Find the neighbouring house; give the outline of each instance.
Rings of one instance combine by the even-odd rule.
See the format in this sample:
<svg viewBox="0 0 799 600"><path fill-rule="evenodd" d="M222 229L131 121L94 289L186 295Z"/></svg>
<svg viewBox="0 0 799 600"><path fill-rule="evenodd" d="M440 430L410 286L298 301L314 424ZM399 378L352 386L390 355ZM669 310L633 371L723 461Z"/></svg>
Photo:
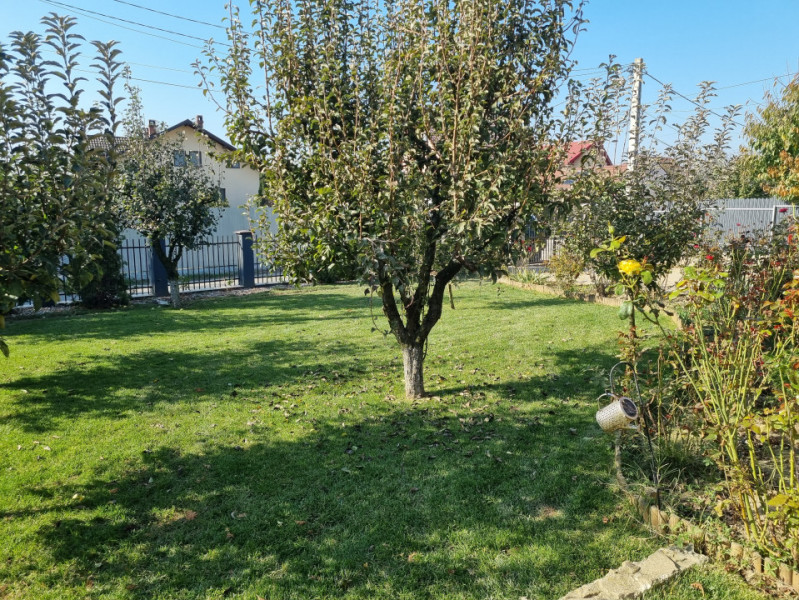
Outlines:
<svg viewBox="0 0 799 600"><path fill-rule="evenodd" d="M175 159L190 161L199 166L208 167L219 180L220 189L229 206L223 209L215 231L214 236L232 237L236 231L250 229L250 218L255 216L252 208L248 206L249 200L258 194L259 186L259 173L246 164L226 159L225 156L234 151L235 147L225 140L204 128L203 115L197 115L194 120L187 119L158 132L155 119L148 122L148 133L151 137L162 135L172 139L180 137L185 155ZM140 237L135 231L127 230L124 235L128 240Z"/></svg>
<svg viewBox="0 0 799 600"><path fill-rule="evenodd" d="M148 122L147 134L152 138L161 135L169 139L180 139L183 152L175 155L174 160L190 162L211 170L227 203L227 207L223 208L215 230L202 246L194 250L185 250L178 266L179 274L188 278L185 289L208 289L229 283L238 277L240 240L235 232L251 230L251 219L256 218L255 209L248 203L259 192L259 173L247 165L233 160L229 157L235 149L230 143L204 128L203 117L198 114L193 121L188 119L161 130L153 119ZM152 257L147 240L134 230L128 228L122 232L124 240L121 249L124 262L124 274L131 283L131 294L152 294L154 272L151 266ZM261 264L261 258L256 258L256 271L261 279L275 276L272 272ZM264 206L272 231L276 229L270 206Z"/></svg>
<svg viewBox="0 0 799 600"><path fill-rule="evenodd" d="M605 168L613 167L610 157L605 149L600 145L593 141L576 141L569 144L561 171L562 179L561 186L566 187L572 185L582 172L593 170L598 167Z"/></svg>

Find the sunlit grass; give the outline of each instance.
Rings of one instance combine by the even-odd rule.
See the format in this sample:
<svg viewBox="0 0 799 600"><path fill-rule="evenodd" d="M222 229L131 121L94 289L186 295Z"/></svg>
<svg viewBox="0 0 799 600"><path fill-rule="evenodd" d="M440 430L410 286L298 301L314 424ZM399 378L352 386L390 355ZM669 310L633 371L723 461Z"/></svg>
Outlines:
<svg viewBox="0 0 799 600"><path fill-rule="evenodd" d="M556 598L627 560L638 560L658 547L612 487L610 444L594 424L595 400L615 359L617 321L615 309L535 295L515 289L468 283L455 288L455 310L447 308L430 341L425 372L429 399L412 403L403 399L401 355L394 339L371 329L384 326L359 287L328 287L195 302L181 311L145 305L118 311L12 321L6 331L12 352L0 374L1 503L0 598L297 598Z"/></svg>

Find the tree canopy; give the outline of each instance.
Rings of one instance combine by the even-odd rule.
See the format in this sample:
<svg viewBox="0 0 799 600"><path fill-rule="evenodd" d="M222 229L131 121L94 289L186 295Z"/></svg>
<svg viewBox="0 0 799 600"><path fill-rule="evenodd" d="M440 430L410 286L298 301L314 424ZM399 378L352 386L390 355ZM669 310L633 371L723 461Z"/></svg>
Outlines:
<svg viewBox="0 0 799 600"><path fill-rule="evenodd" d="M213 232L225 202L221 195L218 178L209 165L195 164L185 152L181 135L169 138L161 132L151 136L144 120L138 90L128 84L129 102L125 118L125 146L121 157L117 193L119 202L127 225L148 239L152 249L166 269L173 306L179 306L179 283L178 264L185 250L197 248Z"/></svg>
<svg viewBox="0 0 799 600"><path fill-rule="evenodd" d="M596 285L601 290L610 283L618 283L622 278L614 253L591 253L607 239L609 225L625 239L624 251L637 260L645 261L654 276L667 274L696 244L706 225L705 215L724 183L730 179L733 164L728 155L731 133L739 107L729 107L717 128L711 127L709 103L715 95L711 84L705 81L694 101L696 109L684 120L675 120L670 109L673 92L668 84L661 89L658 100L645 111L641 121L643 127L634 169L627 169L627 163L610 168L588 168L573 178L574 182L565 193L576 207L561 230L568 248L584 258L593 269ZM580 92L579 109L585 120L585 136L599 148L619 138L624 126L629 120L629 78L620 65L611 63L606 66L606 76L595 81ZM658 140L666 126L678 132L672 144L664 144Z"/></svg>
<svg viewBox="0 0 799 600"><path fill-rule="evenodd" d="M84 107L83 88L86 78L77 74L83 70L79 61L84 39L74 31L75 19L51 14L42 19L44 34L11 32L9 48L0 47L0 319L21 301L30 299L37 308L47 299L58 300L59 275L77 273L83 281L99 274L92 258L102 251L103 246L114 241L114 235L101 215L108 199L114 172L116 115L115 83L120 73L119 50L114 42L92 42L95 54L89 66L99 87L99 99L89 108ZM7 354L7 346L0 338L0 350ZM45 58L44 52L54 52L55 58Z"/></svg>
<svg viewBox="0 0 799 600"><path fill-rule="evenodd" d="M766 95L767 104L757 110L757 114L749 119L745 131L749 145L751 164L765 191L794 204L799 202L799 79L794 79L777 95Z"/></svg>
<svg viewBox="0 0 799 600"><path fill-rule="evenodd" d="M264 174L264 192L277 214L278 234L267 239L265 251L297 279L309 278L320 263L332 268L343 262L357 265L357 276L379 295L391 330L404 350L406 393L410 398L424 394L422 365L427 337L440 318L446 285L463 270L493 277L507 264L509 242L520 236L533 215L552 208L564 119L554 110L552 101L568 73L570 51L582 20L581 6L566 0L400 0L394 3L369 0L266 0L252 3L254 29L245 28L236 10L231 8L228 36L231 48L227 56L210 55L202 71L219 73L226 99L228 134L245 159ZM258 81L263 93L255 94Z"/></svg>

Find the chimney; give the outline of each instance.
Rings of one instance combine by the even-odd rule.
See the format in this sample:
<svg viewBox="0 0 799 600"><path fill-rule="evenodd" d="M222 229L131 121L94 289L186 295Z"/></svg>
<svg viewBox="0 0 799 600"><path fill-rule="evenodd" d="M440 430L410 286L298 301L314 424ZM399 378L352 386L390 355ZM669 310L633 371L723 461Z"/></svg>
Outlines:
<svg viewBox="0 0 799 600"><path fill-rule="evenodd" d="M195 128L199 130L203 130L204 128L203 116L201 115L197 115L195 121Z"/></svg>
<svg viewBox="0 0 799 600"><path fill-rule="evenodd" d="M150 119L148 123L148 136L152 138L156 135L156 121L152 119Z"/></svg>

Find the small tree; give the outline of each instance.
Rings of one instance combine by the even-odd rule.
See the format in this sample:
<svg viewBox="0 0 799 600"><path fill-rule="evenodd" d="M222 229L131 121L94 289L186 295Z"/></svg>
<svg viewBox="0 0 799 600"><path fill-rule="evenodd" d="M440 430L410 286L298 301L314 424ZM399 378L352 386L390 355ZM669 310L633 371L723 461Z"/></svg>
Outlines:
<svg viewBox="0 0 799 600"><path fill-rule="evenodd" d="M396 2L328 0L268 0L253 2L255 31L246 33L235 9L231 8L228 35L232 50L223 59L210 54L210 68L219 71L227 100L227 131L244 158L264 173L265 191L277 214L278 234L267 241L267 253L297 279L308 279L317 268L356 261L359 279L380 296L389 327L403 350L406 397L424 396L423 364L428 336L441 317L443 298L449 282L463 270L493 277L507 264L509 242L520 236L534 214L552 206L551 192L560 158L559 135L563 122L553 113L551 101L568 72L568 55L581 20L581 5L574 9L570 0L454 0L400 0ZM260 65L265 95L256 98L250 82L254 65Z"/></svg>
<svg viewBox="0 0 799 600"><path fill-rule="evenodd" d="M799 203L799 78L795 78L782 91L779 97L771 95L766 96L767 105L758 109L758 115L749 117L745 131L748 141L752 165L765 191L794 204Z"/></svg>
<svg viewBox="0 0 799 600"><path fill-rule="evenodd" d="M594 271L595 281L602 286L623 281L623 275L618 268L618 257L613 253L590 253L606 241L609 224L619 235L625 236L624 250L630 257L646 261L648 270L654 277L667 274L688 253L701 235L706 224L704 218L713 198L717 198L721 184L730 179L731 163L727 155L732 127L739 108L733 106L726 112L719 127L714 131L710 127L708 102L715 96L710 83L703 83L695 100L696 111L681 123L670 122L671 88L665 85L654 106L648 107L649 117L641 120L647 123L633 172L618 167L589 169L582 173L565 193L577 207L563 229L566 244L586 258ZM587 115L587 136L598 148L620 138L621 124L629 121L629 86L620 65L609 64L606 79L595 82L584 95L582 114ZM678 132L674 143L663 147L658 139L666 123Z"/></svg>
<svg viewBox="0 0 799 600"><path fill-rule="evenodd" d="M176 308L180 306L178 264L185 250L196 249L214 231L221 209L225 204L220 192L218 182L210 168L192 162L183 149L181 137L169 140L162 133L150 138L145 126L138 90L128 85L130 100L125 122L126 137L118 189L118 197L129 226L147 238L153 251L167 270L172 305Z"/></svg>
<svg viewBox="0 0 799 600"><path fill-rule="evenodd" d="M115 118L114 107L119 100L113 94L119 67L115 43L92 42L97 52L93 63L100 89L100 101L88 109L82 107L84 77L77 76L82 37L73 31L75 19L52 14L43 18L44 34L13 32L9 49L0 47L0 327L4 325L2 316L23 300L30 299L37 309L46 299L59 300L60 275L76 274L75 265L89 265L79 271L82 283L100 273L95 259L99 249L115 240L102 207L107 203L113 173ZM56 60L44 59L45 50L56 52ZM7 344L0 338L0 351L7 355Z"/></svg>

